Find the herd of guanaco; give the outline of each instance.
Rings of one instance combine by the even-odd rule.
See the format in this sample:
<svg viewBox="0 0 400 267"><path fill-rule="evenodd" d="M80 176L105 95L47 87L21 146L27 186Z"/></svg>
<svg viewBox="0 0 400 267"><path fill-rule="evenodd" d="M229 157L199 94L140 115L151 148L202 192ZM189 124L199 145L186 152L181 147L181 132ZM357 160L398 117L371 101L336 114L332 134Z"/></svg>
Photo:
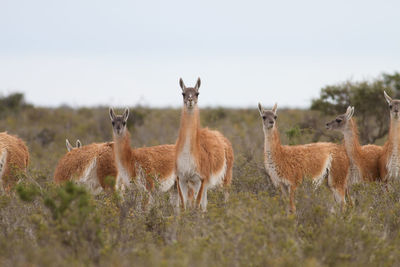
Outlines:
<svg viewBox="0 0 400 267"><path fill-rule="evenodd" d="M67 152L59 161L54 174L55 183L60 184L66 181L74 181L85 186L96 195L105 190L116 190L122 192L134 184L138 185L150 194L156 188L164 192L170 191L173 195L173 204L184 209L192 205L205 211L207 207L207 190L220 185L223 189L227 201L232 180L234 153L230 141L218 131L201 127L198 100L201 82L199 77L194 87L186 87L182 79L178 80L182 90L183 102L179 132L176 143L149 147L135 148L131 147L131 136L127 128L129 109L125 109L123 115L117 115L111 107L109 112L113 133L113 142L97 143L83 146L78 139L74 148L66 139ZM266 171L274 186L281 190L282 194L289 198L289 208L293 213L296 209L294 199L296 189L304 179L311 179L316 186L326 181L336 201L343 206L351 200L349 189L351 185L362 182L379 181L384 183L400 175L400 139L400 100L393 100L384 92L390 111L390 125L388 138L384 146L370 145L360 146L356 123L353 118L354 107L349 106L344 114L339 115L333 120L326 123L326 129L343 132L344 144L321 142L290 146L281 144L277 123L277 104L270 110L264 109L259 102L258 109L261 117L264 134L264 163ZM18 181L18 177L26 174L29 161L28 148L22 140L3 131L0 135L0 191L9 192Z"/></svg>

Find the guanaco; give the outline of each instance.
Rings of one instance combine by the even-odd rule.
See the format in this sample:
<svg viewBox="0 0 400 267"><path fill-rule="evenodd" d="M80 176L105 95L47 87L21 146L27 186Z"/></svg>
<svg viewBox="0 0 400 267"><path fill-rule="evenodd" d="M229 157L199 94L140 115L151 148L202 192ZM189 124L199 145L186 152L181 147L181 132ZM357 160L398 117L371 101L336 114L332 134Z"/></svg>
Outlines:
<svg viewBox="0 0 400 267"><path fill-rule="evenodd" d="M183 104L179 133L176 143L176 170L178 178L180 195L183 208L185 208L191 191L193 191L196 199L196 206L200 206L204 212L207 207L207 190L221 184L225 189L225 199L227 199L228 193L232 178L232 172L234 157L232 146L228 139L219 132L205 128L201 128L198 103L199 89L201 82L199 77L194 87L186 87L182 79L180 79L179 83L182 90Z"/></svg>
<svg viewBox="0 0 400 267"><path fill-rule="evenodd" d="M325 143L321 142L302 145L289 146L281 144L280 138L277 126L277 104L270 110L264 110L259 102L258 107L262 122L264 134L264 162L266 170L275 187L280 188L282 192L286 197L289 195L290 212L296 211L294 199L296 189L302 182L304 178L310 178L316 185L320 185L326 177L328 180L328 185L332 191L336 201L344 205L345 203L346 185L346 180L349 162L347 156L343 147L332 143Z"/></svg>

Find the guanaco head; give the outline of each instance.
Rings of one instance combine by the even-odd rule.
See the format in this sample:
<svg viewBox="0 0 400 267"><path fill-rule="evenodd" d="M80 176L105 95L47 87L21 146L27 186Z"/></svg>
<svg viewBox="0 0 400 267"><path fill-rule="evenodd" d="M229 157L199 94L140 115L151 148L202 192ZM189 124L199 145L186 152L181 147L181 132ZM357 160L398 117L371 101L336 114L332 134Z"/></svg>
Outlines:
<svg viewBox="0 0 400 267"><path fill-rule="evenodd" d="M183 78L180 78L179 83L182 90L182 94L185 107L189 110L193 109L197 104L199 93L199 88L201 84L201 81L199 77L198 79L195 86L193 87L186 87L182 79Z"/></svg>
<svg viewBox="0 0 400 267"><path fill-rule="evenodd" d="M113 128L113 132L115 136L120 136L125 132L126 128L127 121L129 114L129 110L127 107L125 110L123 114L124 115L116 115L113 109L111 107L109 110L110 117L112 124Z"/></svg>
<svg viewBox="0 0 400 267"><path fill-rule="evenodd" d="M74 150L74 148L70 143L68 139L66 139L66 146L68 151L71 151L73 148ZM80 140L78 139L76 142L76 146L75 148L81 148L82 145Z"/></svg>
<svg viewBox="0 0 400 267"><path fill-rule="evenodd" d="M392 119L396 119L398 120L400 116L400 100L393 99L387 95L387 94L384 90L384 96L388 104L390 111L390 116Z"/></svg>
<svg viewBox="0 0 400 267"><path fill-rule="evenodd" d="M349 106L346 111L346 113L339 115L333 120L329 122L326 123L326 129L331 130L336 130L343 131L347 129L348 123L351 119L354 113L354 107Z"/></svg>
<svg viewBox="0 0 400 267"><path fill-rule="evenodd" d="M277 103L275 103L274 108L273 106L272 110L264 110L260 102L258 105L259 112L262 119L263 125L263 129L265 130L269 130L273 128L276 124L277 116L276 111L277 113Z"/></svg>

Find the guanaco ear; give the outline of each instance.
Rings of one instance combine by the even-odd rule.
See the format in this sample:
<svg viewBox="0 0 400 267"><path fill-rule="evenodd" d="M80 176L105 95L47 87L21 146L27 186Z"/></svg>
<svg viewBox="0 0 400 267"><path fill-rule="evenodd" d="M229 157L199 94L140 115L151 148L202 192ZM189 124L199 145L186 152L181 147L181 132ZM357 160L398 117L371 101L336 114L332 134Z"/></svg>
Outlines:
<svg viewBox="0 0 400 267"><path fill-rule="evenodd" d="M72 150L73 148L68 139L66 139L66 145L68 152Z"/></svg>
<svg viewBox="0 0 400 267"><path fill-rule="evenodd" d="M197 90L195 91L198 91L201 84L201 82L200 78L198 78L196 84L194 88Z"/></svg>
<svg viewBox="0 0 400 267"><path fill-rule="evenodd" d="M259 101L258 105L258 109L261 117L263 116L263 109L261 104Z"/></svg>
<svg viewBox="0 0 400 267"><path fill-rule="evenodd" d="M110 107L109 109L109 113L111 121L114 121L116 117L115 113L113 109L113 108Z"/></svg>
<svg viewBox="0 0 400 267"><path fill-rule="evenodd" d="M393 99L389 96L388 95L384 90L384 96L388 104L391 104L392 100Z"/></svg>
<svg viewBox="0 0 400 267"><path fill-rule="evenodd" d="M125 110L123 114L123 121L126 122L129 116L129 108L125 108Z"/></svg>
<svg viewBox="0 0 400 267"><path fill-rule="evenodd" d="M184 91L186 87L184 83L182 78L180 78L179 83L182 90L183 91Z"/></svg>
<svg viewBox="0 0 400 267"><path fill-rule="evenodd" d="M82 144L80 140L78 139L76 142L76 148L81 148L82 146Z"/></svg>
<svg viewBox="0 0 400 267"><path fill-rule="evenodd" d="M276 116L277 108L277 103L275 103L272 109L272 111Z"/></svg>
<svg viewBox="0 0 400 267"><path fill-rule="evenodd" d="M346 114L346 120L350 120L352 117L354 113L354 107L349 106L346 111L345 116Z"/></svg>

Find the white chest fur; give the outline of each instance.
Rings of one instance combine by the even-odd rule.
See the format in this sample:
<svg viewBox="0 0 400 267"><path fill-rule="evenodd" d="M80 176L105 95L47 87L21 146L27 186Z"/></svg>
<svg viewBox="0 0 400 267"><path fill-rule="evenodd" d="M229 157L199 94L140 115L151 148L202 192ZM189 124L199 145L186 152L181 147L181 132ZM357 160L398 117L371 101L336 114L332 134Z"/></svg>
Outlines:
<svg viewBox="0 0 400 267"><path fill-rule="evenodd" d="M3 186L2 184L3 178L1 177L3 177L6 165L8 152L6 149L4 149L1 151L0 158L0 192L4 191L3 190Z"/></svg>
<svg viewBox="0 0 400 267"><path fill-rule="evenodd" d="M400 171L400 160L398 150L398 146L397 142L394 142L393 147L393 148L387 162L386 169L387 167L387 178L389 179L393 179L399 177Z"/></svg>
<svg viewBox="0 0 400 267"><path fill-rule="evenodd" d="M280 183L283 182L285 183L286 180L281 178L278 174L277 169L277 167L273 158L272 153L270 150L268 145L266 145L265 156L265 162L264 162L266 170L272 182L275 187L279 187Z"/></svg>
<svg viewBox="0 0 400 267"><path fill-rule="evenodd" d="M79 178L79 183L80 183L86 186L89 190L95 194L99 194L102 190L97 174L97 160L98 159L94 158L85 170L83 175L80 180Z"/></svg>
<svg viewBox="0 0 400 267"><path fill-rule="evenodd" d="M187 137L184 144L183 150L177 153L179 153L177 159L177 172L180 178L181 176L182 178L183 179L188 178L196 174L196 162L194 157L191 152L191 141L189 137Z"/></svg>

